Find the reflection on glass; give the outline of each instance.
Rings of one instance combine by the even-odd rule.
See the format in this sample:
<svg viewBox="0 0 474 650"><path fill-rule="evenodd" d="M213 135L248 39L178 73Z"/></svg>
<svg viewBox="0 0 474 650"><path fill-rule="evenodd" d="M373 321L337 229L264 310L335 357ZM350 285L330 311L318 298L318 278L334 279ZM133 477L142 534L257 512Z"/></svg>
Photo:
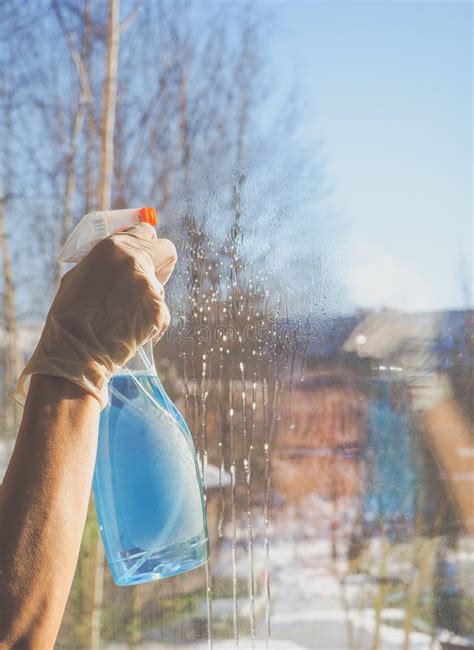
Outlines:
<svg viewBox="0 0 474 650"><path fill-rule="evenodd" d="M121 0L112 187L113 208L154 204L159 212L159 233L176 241L180 262L166 292L174 323L155 351L157 370L171 398L185 414L196 445L205 486L211 550L211 563L190 573L142 587L116 588L104 567L95 514L91 505L77 570L57 648L169 650L179 648L305 650L443 650L474 647L474 467L473 400L474 326L470 263L471 8L469 3L361 2L228 3ZM53 260L75 219L98 208L104 90L110 80L105 71L109 2L4 3L5 44L1 54L0 221L0 298L1 470L6 465L19 418L10 397L21 359L30 353L61 270Z"/></svg>
<svg viewBox="0 0 474 650"><path fill-rule="evenodd" d="M311 644L311 634L332 648L373 647L425 647L451 639L466 648L472 631L472 594L469 582L474 508L472 497L473 444L467 397L472 390L472 375L468 371L460 383L459 357L472 364L472 312L456 312L439 315L411 314L385 310L357 319L342 318L315 334L320 343L306 350L304 377L294 385L291 401L287 401L273 456L273 486L281 500L274 510L274 553L284 555L287 542L293 542L292 578L280 578L289 588L273 601L275 636ZM318 607L313 616L306 608Z"/></svg>

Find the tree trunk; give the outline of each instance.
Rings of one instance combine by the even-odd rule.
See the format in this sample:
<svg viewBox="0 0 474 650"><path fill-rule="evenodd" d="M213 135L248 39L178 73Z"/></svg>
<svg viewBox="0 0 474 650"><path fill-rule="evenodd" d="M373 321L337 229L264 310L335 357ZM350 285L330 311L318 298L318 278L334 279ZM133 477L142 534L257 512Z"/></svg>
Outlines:
<svg viewBox="0 0 474 650"><path fill-rule="evenodd" d="M98 205L99 209L109 209L111 204L114 151L114 140L115 118L117 98L117 84L119 49L120 29L119 17L120 13L120 0L108 0L108 6L109 10L107 36L106 65L104 79L101 130L101 155L99 175L99 186ZM104 595L104 551L101 539L99 535L96 552L96 568L94 584L94 598L92 618L91 650L99 650L101 643L101 623Z"/></svg>
<svg viewBox="0 0 474 650"><path fill-rule="evenodd" d="M120 0L108 0L109 12L107 39L106 65L103 94L103 108L101 130L101 151L99 193L99 209L109 209L111 201L113 167L114 149L113 151L116 106L117 100L117 82L120 28L119 20L120 8Z"/></svg>
<svg viewBox="0 0 474 650"><path fill-rule="evenodd" d="M97 199L97 189L94 168L95 138L97 130L94 115L94 107L93 98L92 96L86 110L86 118L85 135L86 141L83 196L83 206L84 214L88 213L95 207ZM85 23L84 34L84 53L83 58L89 80L91 75L93 55L92 50L92 13L91 0L87 0L84 10L84 19Z"/></svg>
<svg viewBox="0 0 474 650"><path fill-rule="evenodd" d="M13 390L19 375L21 362L19 346L19 335L15 302L15 287L6 223L6 211L12 189L11 177L12 179L10 142L12 132L11 97L5 91L3 116L5 124L5 132L6 136L3 141L3 155L4 163L2 185L2 195L0 199L0 254L2 261L4 292L4 317L3 321L5 330L5 348L3 358L4 363L3 374L3 394L5 399L4 410L4 433L9 437L13 438L16 434L19 421L19 412L17 406L13 400Z"/></svg>
<svg viewBox="0 0 474 650"><path fill-rule="evenodd" d="M105 554L102 539L99 532L96 547L96 562L94 580L93 605L91 620L91 650L99 650L101 643L101 624L104 595L104 574Z"/></svg>
<svg viewBox="0 0 474 650"><path fill-rule="evenodd" d="M6 230L6 214L5 205L6 199L2 198L0 202L0 253L2 260L2 265L4 288L4 321L5 335L4 340L5 346L3 358L4 364L4 388L3 393L5 397L4 414L5 432L9 438L15 436L18 417L16 406L13 400L13 390L20 371L20 357L18 343L18 329L15 305L15 288L8 241Z"/></svg>
<svg viewBox="0 0 474 650"><path fill-rule="evenodd" d="M66 161L66 174L64 204L61 238L60 245L63 245L71 228L73 220L73 214L74 196L76 185L76 161L79 135L82 128L84 115L84 100L81 93L74 115L71 133L70 149ZM56 260L56 286L58 285L61 277L61 263Z"/></svg>

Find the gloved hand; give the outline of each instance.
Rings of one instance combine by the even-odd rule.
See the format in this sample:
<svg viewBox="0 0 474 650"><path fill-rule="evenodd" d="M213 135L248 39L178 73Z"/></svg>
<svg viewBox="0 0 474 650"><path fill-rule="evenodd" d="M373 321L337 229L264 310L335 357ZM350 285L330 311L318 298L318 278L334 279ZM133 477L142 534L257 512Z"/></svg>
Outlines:
<svg viewBox="0 0 474 650"><path fill-rule="evenodd" d="M63 377L77 384L96 397L103 408L108 402L107 384L111 376L134 356L137 348L151 338L155 341L162 336L170 321L170 314L165 302L163 285L168 281L176 262L176 249L170 241L158 238L152 226L142 223L127 230L113 235L102 241L75 267L64 275L50 310L39 342L29 362L20 377L15 395L16 399L23 404L28 390L29 379L32 374L43 374Z"/></svg>
<svg viewBox="0 0 474 650"><path fill-rule="evenodd" d="M440 316L433 314L420 315L403 313L392 309L383 309L382 311L371 314L355 328L343 346L343 351L356 353L361 357L371 357L383 361L386 365L397 368L409 387L413 409L417 411L429 410L441 402L448 399L453 395L449 380L446 375L438 371L434 343L440 328Z"/></svg>

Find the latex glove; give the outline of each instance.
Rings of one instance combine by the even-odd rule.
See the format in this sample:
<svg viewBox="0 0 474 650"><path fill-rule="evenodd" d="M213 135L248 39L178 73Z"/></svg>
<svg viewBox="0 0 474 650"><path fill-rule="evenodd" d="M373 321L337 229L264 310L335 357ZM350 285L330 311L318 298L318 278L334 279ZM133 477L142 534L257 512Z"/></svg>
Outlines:
<svg viewBox="0 0 474 650"><path fill-rule="evenodd" d="M169 240L158 239L154 227L143 223L103 240L75 267L64 275L46 320L45 326L38 344L19 380L15 395L16 399L23 404L28 390L29 379L32 374L43 374L63 377L79 385L96 397L103 408L108 402L107 384L111 376L134 356L138 347L151 338L156 340L162 336L170 321L170 314L165 302L163 285L168 281L177 260L176 249Z"/></svg>
<svg viewBox="0 0 474 650"><path fill-rule="evenodd" d="M368 357L384 361L388 366L398 368L401 376L405 379L409 387L414 410L428 410L452 396L452 390L448 378L438 371L434 343L440 329L440 316L435 314L408 314L389 309L371 314L355 328L343 346L343 351L356 353L361 357Z"/></svg>

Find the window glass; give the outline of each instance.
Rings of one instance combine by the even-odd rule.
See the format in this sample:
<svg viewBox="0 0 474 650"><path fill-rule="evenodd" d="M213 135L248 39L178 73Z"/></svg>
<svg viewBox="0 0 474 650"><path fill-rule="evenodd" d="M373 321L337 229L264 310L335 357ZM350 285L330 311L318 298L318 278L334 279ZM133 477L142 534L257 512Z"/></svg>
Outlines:
<svg viewBox="0 0 474 650"><path fill-rule="evenodd" d="M2 428L0 470L7 466L20 415L11 398L16 379L30 353L63 270L54 259L68 232L83 214L99 208L106 196L113 208L155 204L159 214L159 233L176 241L180 262L166 292L173 324L154 351L159 376L192 430L204 481L211 553L209 565L183 575L135 587L115 587L106 564L92 500L77 570L56 648L272 648L284 650L424 649L474 647L474 498L472 242L470 171L472 167L471 119L472 8L470 3L444 2L153 2L72 0L66 3L5 3L2 7L1 163L0 256ZM113 104L114 128L109 167L104 168L105 97ZM110 68L111 10L119 10L117 70ZM117 95L106 95L112 82Z"/></svg>

